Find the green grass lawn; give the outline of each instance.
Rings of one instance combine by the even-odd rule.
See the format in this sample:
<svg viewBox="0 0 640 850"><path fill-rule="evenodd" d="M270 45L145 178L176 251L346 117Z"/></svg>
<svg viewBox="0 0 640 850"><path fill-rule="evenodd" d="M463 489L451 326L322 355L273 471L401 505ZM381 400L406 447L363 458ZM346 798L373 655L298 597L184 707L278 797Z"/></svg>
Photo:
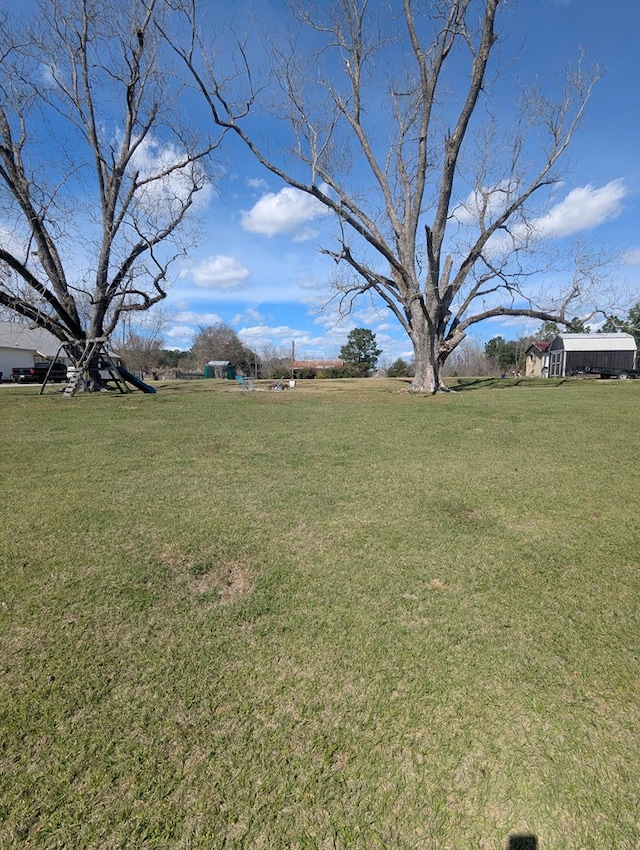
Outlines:
<svg viewBox="0 0 640 850"><path fill-rule="evenodd" d="M629 850L640 847L640 552L638 487L640 381L460 381L459 392L430 397L397 392L404 381L304 381L290 392L244 392L228 382L167 383L155 395L39 396L37 386L0 389L0 476L0 848L390 848L505 848L509 834L537 835L538 850Z"/></svg>

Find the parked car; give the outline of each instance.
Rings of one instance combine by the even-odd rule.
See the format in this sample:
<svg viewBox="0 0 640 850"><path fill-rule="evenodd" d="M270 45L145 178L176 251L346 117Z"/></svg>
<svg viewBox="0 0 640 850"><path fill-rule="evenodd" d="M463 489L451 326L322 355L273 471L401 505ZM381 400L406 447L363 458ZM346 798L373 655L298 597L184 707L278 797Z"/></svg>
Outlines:
<svg viewBox="0 0 640 850"><path fill-rule="evenodd" d="M55 382L67 382L67 367L61 363L56 363L51 367L51 362L37 362L32 367L12 368L11 373L11 379L17 383L43 383L50 367L49 380Z"/></svg>

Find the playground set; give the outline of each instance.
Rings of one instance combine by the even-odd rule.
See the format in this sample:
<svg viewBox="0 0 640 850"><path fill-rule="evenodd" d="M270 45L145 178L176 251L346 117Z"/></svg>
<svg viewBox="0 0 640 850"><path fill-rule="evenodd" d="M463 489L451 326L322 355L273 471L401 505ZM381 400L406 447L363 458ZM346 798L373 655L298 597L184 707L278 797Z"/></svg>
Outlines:
<svg viewBox="0 0 640 850"><path fill-rule="evenodd" d="M123 394L130 392L128 384L145 393L156 394L156 389L138 378L117 362L107 348L107 337L62 343L50 365L40 389L41 395L54 373L55 366L64 350L69 359L75 362L75 366L67 368L67 384L62 392L63 397L71 398L79 391L87 388L90 378L89 371L90 365L97 362L99 371L107 384L113 384L118 391ZM71 349L82 349L81 356L77 360Z"/></svg>

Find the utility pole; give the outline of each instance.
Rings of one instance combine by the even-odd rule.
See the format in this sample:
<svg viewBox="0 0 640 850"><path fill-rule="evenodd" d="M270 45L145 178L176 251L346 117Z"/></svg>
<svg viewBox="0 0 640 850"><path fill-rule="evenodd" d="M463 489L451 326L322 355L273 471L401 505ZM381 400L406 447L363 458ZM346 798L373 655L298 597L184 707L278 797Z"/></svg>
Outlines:
<svg viewBox="0 0 640 850"><path fill-rule="evenodd" d="M294 371L295 349L295 341L292 341L291 346L291 379L295 378L294 377Z"/></svg>

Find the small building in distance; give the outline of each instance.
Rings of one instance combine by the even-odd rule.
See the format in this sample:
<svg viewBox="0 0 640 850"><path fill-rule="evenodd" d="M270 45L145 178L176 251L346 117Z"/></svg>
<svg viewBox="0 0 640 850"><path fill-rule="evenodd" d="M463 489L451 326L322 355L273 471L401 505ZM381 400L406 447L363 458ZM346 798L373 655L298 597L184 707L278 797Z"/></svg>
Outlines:
<svg viewBox="0 0 640 850"><path fill-rule="evenodd" d="M204 377L209 378L226 379L233 380L235 377L236 368L232 366L228 360L211 360L205 365L204 372Z"/></svg>
<svg viewBox="0 0 640 850"><path fill-rule="evenodd" d="M634 370L635 366L637 349L635 338L628 333L574 334L563 333L557 336L551 341L549 349L549 377L565 377L584 372L586 365L594 368Z"/></svg>
<svg viewBox="0 0 640 850"><path fill-rule="evenodd" d="M344 365L344 361L340 359L310 359L306 360L295 360L293 364L294 370L303 369L313 369L320 370L334 368L340 368Z"/></svg>
<svg viewBox="0 0 640 850"><path fill-rule="evenodd" d="M534 341L527 349L525 353L525 377L547 377L549 370L549 350L551 343L550 341Z"/></svg>

